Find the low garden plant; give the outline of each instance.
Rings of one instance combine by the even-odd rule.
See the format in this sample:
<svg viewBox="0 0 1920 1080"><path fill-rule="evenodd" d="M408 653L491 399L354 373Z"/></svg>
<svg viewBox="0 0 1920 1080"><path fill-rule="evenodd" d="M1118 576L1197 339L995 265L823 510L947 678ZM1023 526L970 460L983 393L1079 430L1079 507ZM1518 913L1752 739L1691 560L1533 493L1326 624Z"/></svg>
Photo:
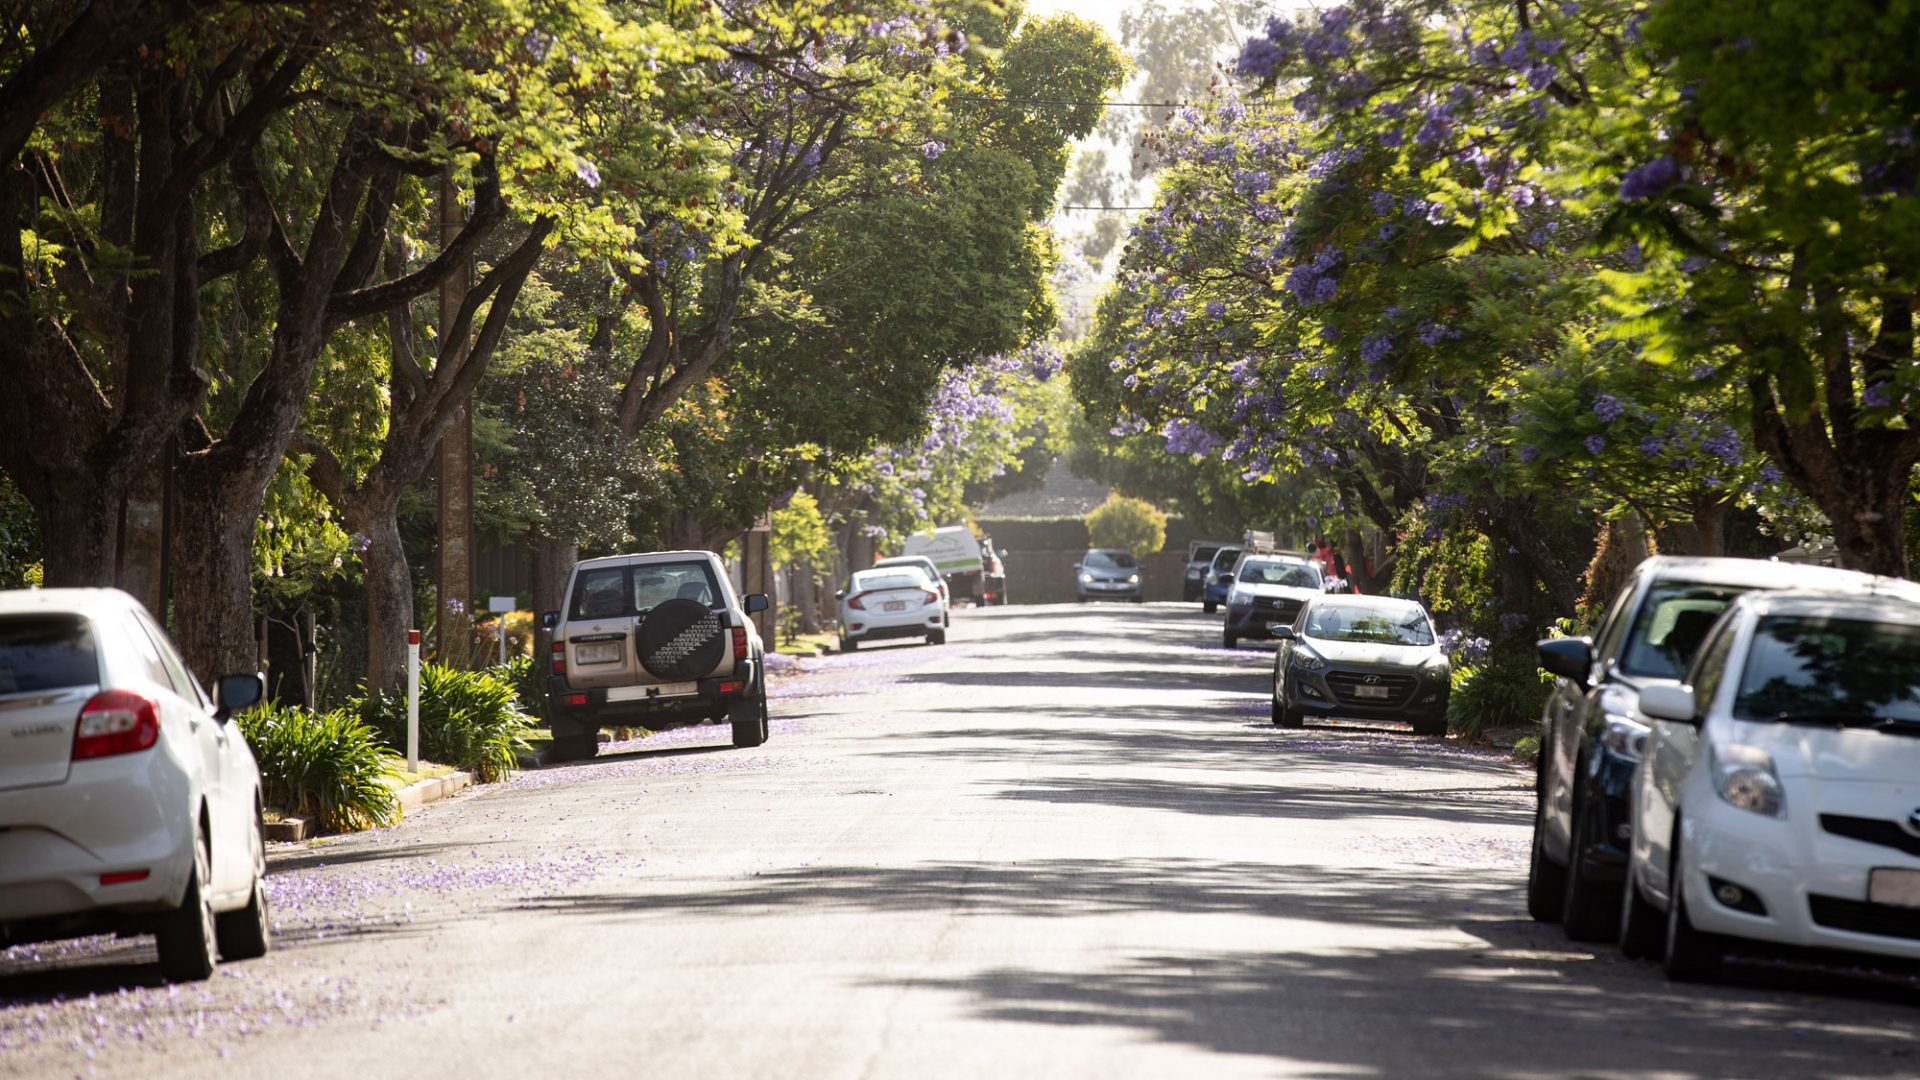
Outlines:
<svg viewBox="0 0 1920 1080"><path fill-rule="evenodd" d="M463 671L435 664L422 665L419 714L421 756L455 766L472 773L477 783L502 781L517 766L519 752L529 748L525 738L533 720L522 710L516 684L497 670ZM356 711L390 747L403 751L406 743L406 695L403 687L360 698Z"/></svg>
<svg viewBox="0 0 1920 1080"><path fill-rule="evenodd" d="M325 832L352 831L391 824L401 816L397 796L383 780L387 773L386 749L376 731L350 710L340 709L317 713L298 706L280 707L267 704L240 714L234 720L249 743L261 771L266 803L288 814L312 818Z"/></svg>

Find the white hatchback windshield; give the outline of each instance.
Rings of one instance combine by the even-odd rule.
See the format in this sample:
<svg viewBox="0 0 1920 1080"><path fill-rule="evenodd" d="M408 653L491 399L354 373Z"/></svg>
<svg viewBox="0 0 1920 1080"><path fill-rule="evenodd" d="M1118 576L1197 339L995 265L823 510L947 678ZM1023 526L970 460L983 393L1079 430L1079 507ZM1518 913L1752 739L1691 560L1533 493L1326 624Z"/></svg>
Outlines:
<svg viewBox="0 0 1920 1080"><path fill-rule="evenodd" d="M1812 616L1774 616L1761 619L1743 673L1733 712L1741 719L1844 724L1920 724L1920 626Z"/></svg>

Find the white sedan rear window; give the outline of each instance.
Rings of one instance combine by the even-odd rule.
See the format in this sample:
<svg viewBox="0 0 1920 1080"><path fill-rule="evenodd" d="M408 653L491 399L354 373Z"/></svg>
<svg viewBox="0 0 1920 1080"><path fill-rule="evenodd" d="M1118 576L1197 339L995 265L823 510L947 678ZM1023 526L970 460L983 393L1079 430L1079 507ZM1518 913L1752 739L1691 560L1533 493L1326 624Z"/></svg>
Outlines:
<svg viewBox="0 0 1920 1080"><path fill-rule="evenodd" d="M39 691L98 684L99 668L95 640L87 621L79 616L65 615L0 617L0 694Z"/></svg>

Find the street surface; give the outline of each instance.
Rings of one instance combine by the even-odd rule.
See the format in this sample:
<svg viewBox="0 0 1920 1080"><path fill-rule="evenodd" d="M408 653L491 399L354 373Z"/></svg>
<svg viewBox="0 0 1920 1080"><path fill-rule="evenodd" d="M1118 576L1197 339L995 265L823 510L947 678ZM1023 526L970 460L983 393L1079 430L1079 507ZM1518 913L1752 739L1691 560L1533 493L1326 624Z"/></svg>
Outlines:
<svg viewBox="0 0 1920 1080"><path fill-rule="evenodd" d="M920 1077L1911 1077L1920 1074L1920 995L1908 986L1762 964L1737 969L1732 987L1675 989L1651 966L1575 945L1523 914L1531 774L1502 757L1381 727L1345 726L1281 733L1267 723L1267 649L1220 650L1217 623L1188 605L961 610L946 647L895 646L809 661L775 681L773 740L757 751L730 750L724 727L681 730L431 806L390 830L275 851L270 874L279 938L266 960L224 966L205 986L160 986L145 941L37 946L0 954L0 1076L321 1078L405 1076Z"/></svg>

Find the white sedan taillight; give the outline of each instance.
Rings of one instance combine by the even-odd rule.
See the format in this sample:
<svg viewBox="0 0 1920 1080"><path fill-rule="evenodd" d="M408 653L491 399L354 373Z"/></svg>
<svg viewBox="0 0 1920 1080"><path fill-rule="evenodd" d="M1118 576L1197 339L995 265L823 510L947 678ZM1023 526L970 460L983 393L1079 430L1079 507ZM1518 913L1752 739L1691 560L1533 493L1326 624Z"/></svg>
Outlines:
<svg viewBox="0 0 1920 1080"><path fill-rule="evenodd" d="M159 735L157 708L154 702L138 694L122 690L109 690L97 694L83 707L76 730L72 756L75 761L143 751L155 745Z"/></svg>
<svg viewBox="0 0 1920 1080"><path fill-rule="evenodd" d="M938 593L928 590L922 590L922 594L924 598L923 604L936 603L940 602L940 597Z"/></svg>

